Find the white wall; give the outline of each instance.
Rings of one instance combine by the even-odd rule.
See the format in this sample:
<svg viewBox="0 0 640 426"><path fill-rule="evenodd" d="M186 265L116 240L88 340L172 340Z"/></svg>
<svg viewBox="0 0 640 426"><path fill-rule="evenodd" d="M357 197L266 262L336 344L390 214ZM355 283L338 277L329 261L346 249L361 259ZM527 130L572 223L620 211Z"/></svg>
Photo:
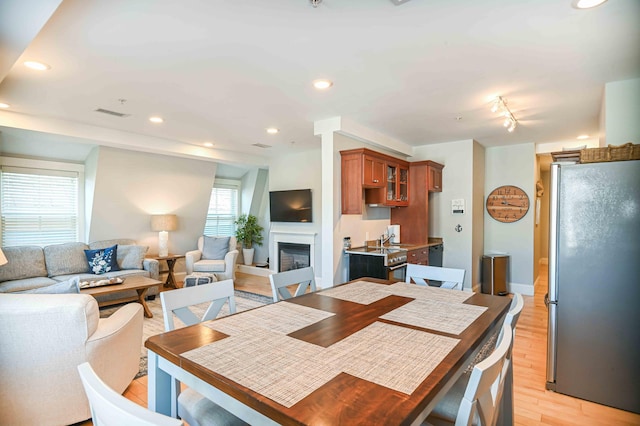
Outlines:
<svg viewBox="0 0 640 426"><path fill-rule="evenodd" d="M478 279L479 260L473 257L478 255L480 243L474 244L474 237L479 238L483 232L473 227L482 227L479 220L473 216L478 213L478 201L473 197L479 190L474 181L482 182L483 168L483 149L473 139L453 142L416 147L410 161L430 160L443 164L443 192L429 194L430 211L429 216L429 232L431 237L442 237L444 244L443 267L466 269L464 288L472 289L472 282ZM451 214L451 203L452 199L465 199L465 214ZM461 232L456 231L457 224L461 226Z"/></svg>
<svg viewBox="0 0 640 426"><path fill-rule="evenodd" d="M115 238L132 238L150 247L149 253L157 253L157 233L150 230L150 215L172 213L178 216L178 230L169 233L169 251L176 253L183 253L196 247L197 239L203 231L216 169L216 163L104 147L100 147L97 155L93 203L90 214L91 222L88 241L92 241Z"/></svg>
<svg viewBox="0 0 640 426"><path fill-rule="evenodd" d="M605 87L605 122L606 144L617 145L621 145L629 142L640 143L640 79L627 80L607 83Z"/></svg>
<svg viewBox="0 0 640 426"><path fill-rule="evenodd" d="M311 232L316 233L315 240L315 247L314 270L317 276L322 269L322 244L320 236L322 223L321 219L322 197L321 158L320 149L314 149L309 151L287 155L272 159L269 166L269 191L304 189L310 188L312 192L312 223L270 223L271 231L290 232ZM278 254L272 252L272 241L269 237L270 260Z"/></svg>
<svg viewBox="0 0 640 426"><path fill-rule="evenodd" d="M530 209L522 219L513 223L502 223L490 217L484 209L484 245L485 253L508 253L510 257L509 290L533 296L534 269L533 271L534 252L535 180L536 173L535 166L535 145L527 144L487 148L485 153L486 157L485 178L485 197L495 188L505 185L514 185L525 191L530 199Z"/></svg>

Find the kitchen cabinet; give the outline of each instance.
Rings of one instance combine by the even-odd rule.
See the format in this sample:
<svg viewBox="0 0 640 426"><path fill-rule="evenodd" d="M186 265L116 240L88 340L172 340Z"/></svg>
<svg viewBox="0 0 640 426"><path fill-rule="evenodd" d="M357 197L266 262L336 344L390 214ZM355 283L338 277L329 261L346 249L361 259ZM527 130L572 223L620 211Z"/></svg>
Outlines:
<svg viewBox="0 0 640 426"><path fill-rule="evenodd" d="M420 248L409 250L407 254L407 263L422 265L429 265L429 248L425 246Z"/></svg>
<svg viewBox="0 0 640 426"><path fill-rule="evenodd" d="M427 183L429 192L442 192L442 170L444 166L440 164L430 161L428 161L427 169L428 171L428 178Z"/></svg>
<svg viewBox="0 0 640 426"><path fill-rule="evenodd" d="M385 161L370 155L363 155L363 187L379 188L383 188L385 184L384 176L385 170Z"/></svg>
<svg viewBox="0 0 640 426"><path fill-rule="evenodd" d="M342 214L362 214L363 199L367 204L373 204L381 206L407 206L409 202L409 163L400 159L396 158L364 148L340 151L341 157L341 206Z"/></svg>
<svg viewBox="0 0 640 426"><path fill-rule="evenodd" d="M391 210L391 224L400 224L401 232L400 240L402 243L417 244L423 244L429 241L429 193L442 191L442 173L443 165L432 161L409 162L409 202L406 207Z"/></svg>

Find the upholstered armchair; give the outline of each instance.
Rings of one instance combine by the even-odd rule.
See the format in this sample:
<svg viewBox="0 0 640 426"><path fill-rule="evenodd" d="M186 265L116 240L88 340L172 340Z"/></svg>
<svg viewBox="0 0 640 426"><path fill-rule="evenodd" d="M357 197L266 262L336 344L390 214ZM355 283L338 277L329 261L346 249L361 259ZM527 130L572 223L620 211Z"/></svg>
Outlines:
<svg viewBox="0 0 640 426"><path fill-rule="evenodd" d="M202 236L198 239L197 250L190 251L185 254L186 271L188 275L197 272L207 272L212 273L216 276L217 280L235 279L235 265L238 255L236 237L212 237ZM225 242L228 238L228 247L225 246Z"/></svg>
<svg viewBox="0 0 640 426"><path fill-rule="evenodd" d="M138 372L142 338L143 316L141 304L133 303L123 306L108 318L100 319L98 305L92 296L84 294L0 294L0 424L15 425L53 425L72 424L91 418L90 407L77 368L81 363L88 362L110 387L120 393L124 391Z"/></svg>

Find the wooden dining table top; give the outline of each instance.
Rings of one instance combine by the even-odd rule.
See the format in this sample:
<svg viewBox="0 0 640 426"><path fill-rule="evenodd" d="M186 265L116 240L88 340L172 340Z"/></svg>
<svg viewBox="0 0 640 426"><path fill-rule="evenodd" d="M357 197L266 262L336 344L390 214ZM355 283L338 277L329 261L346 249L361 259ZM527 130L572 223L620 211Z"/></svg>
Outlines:
<svg viewBox="0 0 640 426"><path fill-rule="evenodd" d="M335 425L340 424L411 424L429 406L433 407L433 398L466 367L480 346L501 323L508 310L511 298L419 286L371 278L363 278L356 281L211 321L152 336L144 344L156 354L281 424ZM302 327L289 332L286 323L302 317ZM310 364L296 359L298 348L312 358ZM290 365L299 362L297 374L286 372ZM241 371L242 364L246 364L252 371ZM305 389L301 397L295 385ZM435 350L440 358L432 359Z"/></svg>

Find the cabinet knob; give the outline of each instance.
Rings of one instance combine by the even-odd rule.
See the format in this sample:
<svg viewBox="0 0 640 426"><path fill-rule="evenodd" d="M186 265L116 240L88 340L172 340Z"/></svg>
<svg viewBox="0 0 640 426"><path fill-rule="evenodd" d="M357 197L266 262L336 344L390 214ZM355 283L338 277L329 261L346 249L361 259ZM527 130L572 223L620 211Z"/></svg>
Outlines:
<svg viewBox="0 0 640 426"><path fill-rule="evenodd" d="M437 185L433 186L438 189L441 188Z"/></svg>
<svg viewBox="0 0 640 426"><path fill-rule="evenodd" d="M380 181L376 179L373 180L374 183L378 183Z"/></svg>

